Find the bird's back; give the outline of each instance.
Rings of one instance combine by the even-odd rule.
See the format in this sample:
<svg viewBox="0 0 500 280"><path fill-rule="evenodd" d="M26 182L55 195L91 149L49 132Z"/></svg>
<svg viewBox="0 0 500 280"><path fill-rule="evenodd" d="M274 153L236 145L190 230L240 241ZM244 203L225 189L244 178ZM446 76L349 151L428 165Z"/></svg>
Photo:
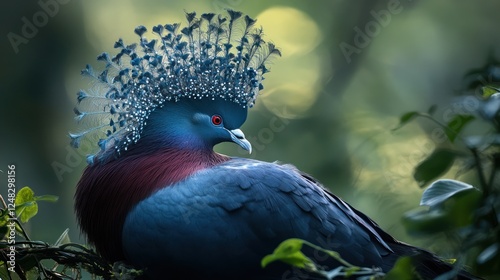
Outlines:
<svg viewBox="0 0 500 280"><path fill-rule="evenodd" d="M139 203L128 215L123 230L123 245L126 257L136 265L148 268L150 274L156 278L167 274L207 276L219 279L246 276L239 273L255 274L255 277L272 274L273 269L260 269L260 260L286 238L301 238L329 249L341 252L344 259L358 266L378 266L387 271L393 264L383 260L392 253L390 248L364 218L355 214L349 206L328 193L319 185L290 166L245 159L232 159L219 165L199 171L174 185L167 186Z"/></svg>
<svg viewBox="0 0 500 280"><path fill-rule="evenodd" d="M240 12L228 10L226 15L186 13L187 25L181 29L179 24L155 25L152 30L157 39L146 38L147 27L139 26L133 31L140 37L139 44L126 44L120 39L114 45L120 51L114 56L104 53L96 58L106 64L98 73L88 64L81 73L97 82L97 94L79 90L77 97L79 108L74 108L78 122L93 125L70 135L72 146L78 147L82 139L97 135L99 150L88 158L89 165L77 186L75 209L81 229L102 256L111 262L122 260L146 270L146 276L153 279L220 279L306 278L301 270L294 277L290 267L275 265L264 270L259 262L286 238L301 238L325 248L339 252L342 258L355 265L389 270L399 256L421 254L424 258L417 270L428 279L451 268L429 253L399 242L379 228L377 224L326 190L314 179L291 166L223 156L214 152L213 147L222 142L232 142L251 153L251 144L240 129L247 117L247 110L255 104L270 59L281 54L274 44L263 40L263 29L254 27L256 21ZM314 260L333 268L340 264L326 261L328 256L312 252Z"/></svg>

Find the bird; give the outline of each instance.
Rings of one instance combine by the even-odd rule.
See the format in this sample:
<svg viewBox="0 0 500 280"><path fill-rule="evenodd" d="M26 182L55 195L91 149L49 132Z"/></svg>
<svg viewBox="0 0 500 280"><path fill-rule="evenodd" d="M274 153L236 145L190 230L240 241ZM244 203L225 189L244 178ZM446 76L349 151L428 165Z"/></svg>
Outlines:
<svg viewBox="0 0 500 280"><path fill-rule="evenodd" d="M452 269L451 265L429 252L398 241L378 226L373 220L336 196L315 179L292 165L229 156L217 153L212 149L219 143L232 142L250 153L252 148L241 129L263 86L264 76L269 70L269 62L282 55L279 48L264 37L263 29L255 26L256 20L238 11L226 10L225 14L186 12L186 27L178 23L153 26L152 31L157 39L147 39L145 26L139 26L134 31L139 37L139 42L127 45L121 38L114 44L118 54L112 56L105 52L96 57L104 65L98 71L88 64L81 73L93 81L90 89L77 92L76 120L84 129L69 134L72 146L79 148L83 140L97 143L96 153L87 157L87 165L77 185L75 196L75 211L80 228L96 251L109 262L121 261L143 270L143 279L319 279L304 271L295 271L278 261L266 268L261 268L261 259L286 239L299 238L338 252L344 260L358 266L379 268L384 272L389 271L400 256L418 256L415 269L425 279L430 279ZM462 270L457 279L478 279ZM332 268L341 265L334 261L317 260Z"/></svg>

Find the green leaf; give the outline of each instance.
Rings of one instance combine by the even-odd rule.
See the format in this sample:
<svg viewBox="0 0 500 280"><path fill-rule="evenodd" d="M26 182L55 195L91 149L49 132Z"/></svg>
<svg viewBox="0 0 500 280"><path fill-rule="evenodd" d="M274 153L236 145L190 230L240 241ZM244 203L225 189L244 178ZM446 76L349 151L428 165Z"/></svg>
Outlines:
<svg viewBox="0 0 500 280"><path fill-rule="evenodd" d="M31 202L35 201L34 193L27 185L20 190L18 192L15 201L16 205L20 205L27 202Z"/></svg>
<svg viewBox="0 0 500 280"><path fill-rule="evenodd" d="M451 197L461 192L472 190L479 191L470 185L459 181L448 179L442 179L434 182L423 192L421 200L420 205L433 207L442 203Z"/></svg>
<svg viewBox="0 0 500 280"><path fill-rule="evenodd" d="M492 86L485 86L483 87L482 88L482 97L484 98L488 98L492 96L494 94L500 92L500 89L496 88Z"/></svg>
<svg viewBox="0 0 500 280"><path fill-rule="evenodd" d="M485 242L484 246L481 246L481 250L475 261L477 265L477 270L475 271L480 271L482 275L498 275L498 267L500 267L500 248L498 242L492 244L487 242ZM493 277L492 279L496 279L499 277ZM490 241L493 242L495 241Z"/></svg>
<svg viewBox="0 0 500 280"><path fill-rule="evenodd" d="M499 247L500 247L498 243L493 243L485 249L480 253L476 260L479 264L484 264L492 259L496 256L497 256L499 251Z"/></svg>
<svg viewBox="0 0 500 280"><path fill-rule="evenodd" d="M0 262L0 279L12 279L8 272L7 267L5 263L6 262Z"/></svg>
<svg viewBox="0 0 500 280"><path fill-rule="evenodd" d="M409 280L417 280L421 279L416 273L414 268L412 264L412 261L410 257L404 256L406 257L400 257L396 262L394 266L386 275L384 279L389 280L398 280L402 279Z"/></svg>
<svg viewBox="0 0 500 280"><path fill-rule="evenodd" d="M428 209L420 209L407 212L403 217L403 224L409 233L413 235L426 235L453 230L469 226L474 222L474 215L482 199L482 193L474 188L461 187L464 189L454 191L447 185L444 190L439 189L435 192L435 196L427 194L423 204L431 207Z"/></svg>
<svg viewBox="0 0 500 280"><path fill-rule="evenodd" d="M60 197L53 195L41 195L43 196L39 196L35 197L35 200L38 201L56 202L57 202L59 198Z"/></svg>
<svg viewBox="0 0 500 280"><path fill-rule="evenodd" d="M500 110L500 98L489 98L481 107L481 114L486 120L490 121L494 119L497 115Z"/></svg>
<svg viewBox="0 0 500 280"><path fill-rule="evenodd" d="M264 267L273 262L278 260L296 267L301 268L311 267L315 267L314 262L303 254L301 251L304 241L300 239L291 238L284 241L275 249L273 253L264 257L261 262L261 266Z"/></svg>
<svg viewBox="0 0 500 280"><path fill-rule="evenodd" d="M400 117L400 121L398 126L396 128L392 129L394 131L402 127L406 124L412 120L421 113L414 111L411 112L408 112L404 114Z"/></svg>
<svg viewBox="0 0 500 280"><path fill-rule="evenodd" d="M26 223L30 219L36 215L38 211L38 206L34 196L34 192L30 188L26 186L21 189L17 194L15 201L16 207L16 214L18 218L22 223Z"/></svg>
<svg viewBox="0 0 500 280"><path fill-rule="evenodd" d="M362 268L354 266L356 267L347 267L345 270L345 278L349 278L351 276L355 273L361 270L361 269Z"/></svg>
<svg viewBox="0 0 500 280"><path fill-rule="evenodd" d="M416 180L420 187L423 187L433 180L437 178L444 173L451 167L454 162L456 156L458 155L457 152L445 149L440 149L438 148L415 168L415 171L413 176L415 180Z"/></svg>
<svg viewBox="0 0 500 280"><path fill-rule="evenodd" d="M475 220L475 215L482 200L483 193L474 188L457 193L448 199L446 201L444 205L448 215L448 219L453 223L454 227L459 228L471 225Z"/></svg>
<svg viewBox="0 0 500 280"><path fill-rule="evenodd" d="M475 119L475 117L471 115L455 115L452 120L449 123L448 121L447 128L449 128L445 130L445 132L449 140L453 143L456 138L461 131L465 126L468 123Z"/></svg>
<svg viewBox="0 0 500 280"><path fill-rule="evenodd" d="M453 227L452 223L448 219L448 215L444 210L440 209L436 209L431 211L427 210L418 209L418 210L409 211L405 213L402 219L402 222L409 234L416 236L429 235L449 230Z"/></svg>

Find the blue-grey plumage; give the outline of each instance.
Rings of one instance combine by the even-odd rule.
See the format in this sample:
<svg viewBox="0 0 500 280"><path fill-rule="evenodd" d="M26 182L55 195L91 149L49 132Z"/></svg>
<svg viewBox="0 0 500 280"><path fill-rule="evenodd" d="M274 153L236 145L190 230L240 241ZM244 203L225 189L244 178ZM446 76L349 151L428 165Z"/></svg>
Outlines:
<svg viewBox="0 0 500 280"><path fill-rule="evenodd" d="M184 180L160 190L140 203L128 214L123 231L123 245L126 257L135 264L148 268L148 272L157 278L169 271L179 274L201 277L240 277L253 273L252 277L269 276L270 271L260 269L260 259L286 238L301 238L316 244L325 244L328 248L341 252L343 258L354 264L367 267L376 266L387 269L391 266L382 259L393 251L368 224L369 222L358 216L344 203L324 190L319 184L306 178L292 166L238 158L233 158L212 168L200 170Z"/></svg>
<svg viewBox="0 0 500 280"><path fill-rule="evenodd" d="M179 24L158 25L152 29L159 37L158 41L145 39L146 27L140 26L135 31L140 37L140 51L135 44L125 45L121 39L114 46L121 50L116 56L100 55L97 59L106 62L106 68L97 75L89 65L81 73L98 80L104 92L92 94L80 90L77 102L95 107L93 111L75 109L79 123L95 116L102 124L70 135L72 144L77 147L84 136L95 133L103 137L98 141L99 151L88 158L89 164L78 184L75 199L75 208L80 226L100 254L109 261L124 261L144 270L148 279L281 279L286 275L292 277L289 267L277 264L265 269L260 268L260 260L286 238L301 238L325 248L339 252L342 258L355 265L380 268L387 272L400 255L419 256L416 268L425 278L434 277L452 268L426 251L398 242L367 217L325 189L314 179L291 166L240 158L232 158L214 152L213 147L222 142L233 142L251 153L251 145L240 129L262 86L263 75L268 72L265 63L271 56L281 54L272 43L264 43L261 29L252 28L256 21L235 11L228 11L228 17L209 13L197 18L195 13L187 13L188 26L179 31ZM324 262L324 256L311 252L314 259L320 263ZM330 259L329 268L339 265ZM464 272L459 279L471 279ZM302 270L297 277L305 277Z"/></svg>

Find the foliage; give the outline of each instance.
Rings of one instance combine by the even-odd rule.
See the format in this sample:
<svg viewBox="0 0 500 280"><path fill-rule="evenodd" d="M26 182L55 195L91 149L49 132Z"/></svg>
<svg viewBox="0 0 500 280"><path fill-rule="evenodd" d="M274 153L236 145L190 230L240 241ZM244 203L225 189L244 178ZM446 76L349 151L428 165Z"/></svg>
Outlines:
<svg viewBox="0 0 500 280"><path fill-rule="evenodd" d="M476 106L468 106L464 104L452 105L471 109L453 115L445 124L433 116L438 106L432 106L425 112L412 111L402 115L396 130L419 118L429 119L440 128L447 140L443 145L439 145L422 161L416 166L413 176L420 187L428 186L422 196L420 204L425 209L417 209L406 213L403 218L403 224L409 233L418 236L434 236L439 233L443 233L451 240L458 241L459 246L458 250L448 249L458 255L458 259L451 260L455 265L454 269L437 278L442 279L452 279L457 275L464 264L468 264L475 272L485 276L498 276L500 269L500 181L500 167L500 78L492 74L500 71L499 65L471 71L467 76L476 75L475 79L469 82L468 89L473 89L481 84L480 97L469 96L460 102L473 102ZM346 263L336 252L329 251L299 239L289 239L280 244L273 254L266 256L262 261L262 267L273 261L279 260L293 266L317 273L327 279L332 279L338 276L355 275L349 274L352 270L359 272L367 270ZM387 274L372 270L373 274L366 277L382 277L386 279L421 279L416 273L409 257L401 257ZM319 251L326 252L344 266L329 271L323 270L309 258L301 252L303 243ZM462 164L459 175L475 169L478 187L456 180L446 179L436 180L445 174L453 165L457 165L457 159L461 159ZM488 127L484 132L464 136L464 130L472 124ZM486 86L477 82L490 80ZM368 279L361 277L357 279Z"/></svg>
<svg viewBox="0 0 500 280"><path fill-rule="evenodd" d="M426 112L413 111L402 115L398 129L419 118L429 119L442 128L447 140L446 145L440 145L425 159L416 166L413 177L421 187L428 186L422 196L420 205L424 207L404 214L403 222L409 233L420 236L433 236L438 233L444 233L451 239L459 240L458 259L450 261L457 264L455 269L437 278L442 279L453 278L463 264L468 263L475 271L485 275L498 275L500 268L500 194L498 173L500 172L500 88L497 81L482 87L480 98L474 97L479 105L473 110L455 115L444 123L434 117L437 107L433 106ZM134 279L143 273L121 263L110 264L95 252L80 244L71 243L66 229L54 244L31 240L23 226L38 213L38 201L56 202L58 197L47 195L37 197L29 187L24 187L13 197L9 196L8 205L0 195L0 200L3 207L0 211L0 279L81 279L83 271L87 271L95 278L100 277L106 279ZM358 267L344 260L338 252L325 249L304 240L294 238L283 241L273 252L262 259L261 266L265 267L274 261L280 261L316 274L326 279L333 279L337 277L353 277L359 279L421 279L414 270L411 259L407 257L400 258L389 272L385 273L379 268ZM475 169L477 181L476 187L460 181L448 179L435 180L444 175L452 166L457 164L457 158L462 160L461 174ZM341 265L329 271L317 264L301 251L305 246L326 254ZM464 136L466 127L479 123L489 128L484 132ZM9 266L11 250L15 252L15 265ZM498 68L486 67L488 71L498 72ZM473 88L477 81L472 81L469 87ZM51 264L53 268L47 268L47 263Z"/></svg>
<svg viewBox="0 0 500 280"><path fill-rule="evenodd" d="M18 191L15 197L9 196L8 203L0 196L3 206L0 210L0 279L81 279L83 269L96 277L101 277L105 279L132 279L138 276L141 272L119 263L112 265L91 250L82 245L69 242L68 230L64 231L54 244L38 241L32 241L29 237L23 226L38 213L38 201L56 202L58 198L50 195L38 196L27 186ZM53 268L47 268L49 263Z"/></svg>
<svg viewBox="0 0 500 280"><path fill-rule="evenodd" d="M475 169L477 187L455 180L439 180L432 183L424 192L421 201L421 205L427 208L406 213L402 222L411 234L422 236L431 236L438 233L444 233L451 238L459 241L458 255L477 271L484 275L498 274L500 267L500 227L499 223L500 193L498 174L500 170L500 90L492 85L487 85L482 88L480 97L473 97L477 105L466 114L457 114L447 124L443 124L429 114L412 112L412 115L428 118L432 120L446 131L448 149L447 153L443 153L443 147L439 147L417 166L414 177L421 187L425 186L432 180L443 175L455 162L455 158L461 158L463 163L460 170L460 175ZM464 133L464 129L473 124L477 127L486 127L484 132L469 135ZM409 119L405 113L400 120L400 127L408 123ZM439 157L435 155L441 153Z"/></svg>
<svg viewBox="0 0 500 280"><path fill-rule="evenodd" d="M379 268L370 268L360 267L353 265L341 258L340 253L333 251L324 249L309 242L301 239L292 238L284 241L275 249L273 253L264 257L261 262L261 266L264 268L271 263L277 261L281 261L288 264L322 276L326 279L334 279L337 277L357 277L357 279L378 279L385 275ZM330 257L336 260L341 265L329 271L318 265L301 251L304 245L306 245L317 251L325 253Z"/></svg>
<svg viewBox="0 0 500 280"><path fill-rule="evenodd" d="M461 159L459 175L463 175L470 171L476 171L471 181L476 182L476 187L456 180L439 180L431 184L424 192L420 203L427 208L406 213L402 222L411 234L422 236L433 236L438 233L443 233L451 239L458 240L459 247L457 251L460 263L468 263L475 271L485 275L498 275L500 268L500 228L499 223L500 193L498 173L500 172L500 93L498 72L500 68L496 62L477 70L470 71L465 77L474 76L468 83L467 88L479 92L478 96L469 96L453 106L461 106L470 109L453 116L448 123L443 124L430 114L424 113L412 112L413 119L408 119L408 113L400 117L400 127L419 116L430 119L444 129L447 140L446 144L449 154L436 158L436 153L443 150L442 144L416 167L414 177L421 186L425 186L431 181L443 175L455 162L456 157ZM466 127L485 128L480 132L465 134ZM477 106L466 106L465 102L471 102Z"/></svg>

